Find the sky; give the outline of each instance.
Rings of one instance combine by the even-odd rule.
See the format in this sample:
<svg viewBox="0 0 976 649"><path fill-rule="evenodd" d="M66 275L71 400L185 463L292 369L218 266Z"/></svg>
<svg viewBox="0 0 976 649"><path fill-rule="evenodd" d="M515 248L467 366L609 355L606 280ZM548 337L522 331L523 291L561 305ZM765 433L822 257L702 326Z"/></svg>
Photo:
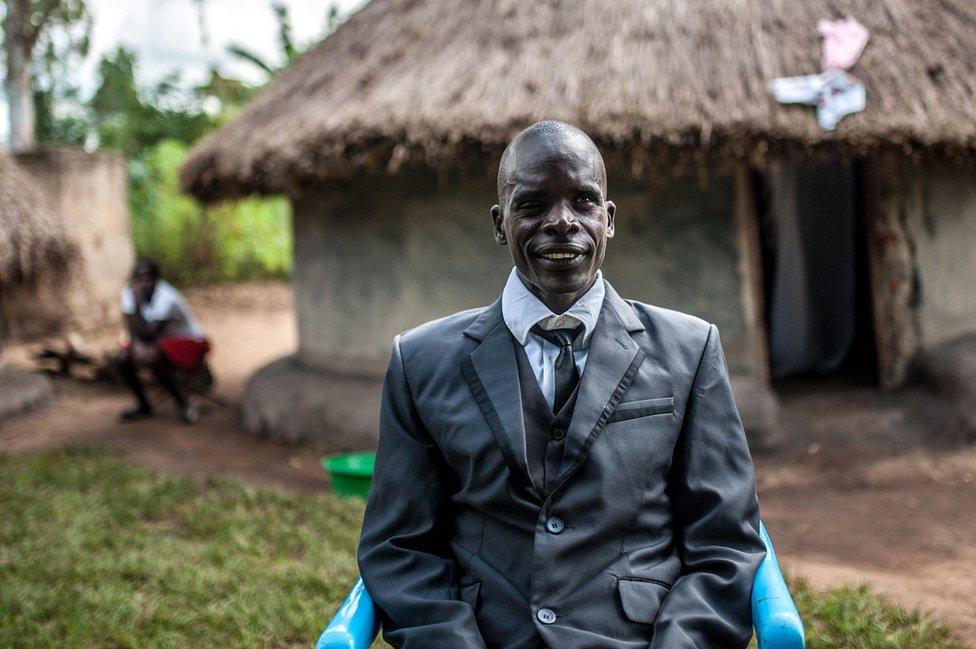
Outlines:
<svg viewBox="0 0 976 649"><path fill-rule="evenodd" d="M212 65L223 73L254 82L262 80L262 75L251 65L227 55L226 47L235 42L275 62L280 62L276 23L270 0L204 0L203 9L208 43L204 43L200 27L198 4L193 0L87 0L93 18L92 53L83 71L86 85L94 82L96 64L102 54L113 52L120 44L136 51L140 82L153 83L174 70L180 70L185 83L204 82ZM291 16L294 39L300 45L310 45L323 32L329 0L283 0ZM362 0L336 0L340 13L346 15L363 4Z"/></svg>
<svg viewBox="0 0 976 649"><path fill-rule="evenodd" d="M208 44L204 43L200 28L198 5L194 0L87 0L94 19L92 53L83 70L83 86L94 84L96 64L101 54L113 52L120 44L137 51L140 82L153 83L175 69L180 70L184 82L197 83L205 80L212 65L223 73L254 82L262 80L262 75L251 65L235 59L226 53L227 44L238 43L276 63L280 61L276 24L270 0L204 0L203 8ZM291 15L294 40L300 45L310 45L324 30L329 0L283 0ZM363 4L362 0L336 0L340 13L346 15Z"/></svg>
<svg viewBox="0 0 976 649"><path fill-rule="evenodd" d="M272 8L272 0L204 0L204 13L207 42L202 38L198 6L196 0L86 0L93 18L92 51L78 72L82 90L87 96L97 85L97 64L103 54L114 52L122 44L137 54L137 78L145 85L153 84L175 70L180 71L182 84L194 85L207 80L211 66L215 66L221 73L255 83L263 81L264 76L256 67L226 54L226 47L232 43L243 45L266 60L278 63L281 59L277 38L277 26ZM324 30L330 0L282 0L289 10L295 43L303 47L313 43ZM364 5L365 0L334 0L343 17ZM5 100L0 99L0 135L6 141L7 115Z"/></svg>

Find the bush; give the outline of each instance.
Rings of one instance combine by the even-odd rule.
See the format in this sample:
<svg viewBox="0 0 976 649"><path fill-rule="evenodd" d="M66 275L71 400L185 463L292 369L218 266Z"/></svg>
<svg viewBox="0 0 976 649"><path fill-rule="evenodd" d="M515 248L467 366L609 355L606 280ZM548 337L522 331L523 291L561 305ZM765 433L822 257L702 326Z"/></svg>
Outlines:
<svg viewBox="0 0 976 649"><path fill-rule="evenodd" d="M187 146L175 140L163 140L130 162L130 206L133 222L133 236L137 255L158 260L165 277L178 284L193 284L266 278L284 278L290 275L292 267L291 224L290 203L284 198L254 198L206 207L179 192L178 171L187 154Z"/></svg>

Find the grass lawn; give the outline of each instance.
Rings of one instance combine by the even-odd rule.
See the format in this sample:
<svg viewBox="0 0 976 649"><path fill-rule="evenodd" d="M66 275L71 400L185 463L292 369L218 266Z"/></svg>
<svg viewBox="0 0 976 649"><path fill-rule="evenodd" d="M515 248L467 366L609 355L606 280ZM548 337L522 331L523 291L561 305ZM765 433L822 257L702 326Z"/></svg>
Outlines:
<svg viewBox="0 0 976 649"><path fill-rule="evenodd" d="M333 611L356 576L354 550L363 506L358 501L275 491L222 480L199 482L116 460L97 450L66 449L27 456L0 455L0 647L311 647L329 612ZM926 617L890 605L863 588L814 593L798 583L796 599L807 624L810 649L837 647L856 649L956 649L945 628Z"/></svg>

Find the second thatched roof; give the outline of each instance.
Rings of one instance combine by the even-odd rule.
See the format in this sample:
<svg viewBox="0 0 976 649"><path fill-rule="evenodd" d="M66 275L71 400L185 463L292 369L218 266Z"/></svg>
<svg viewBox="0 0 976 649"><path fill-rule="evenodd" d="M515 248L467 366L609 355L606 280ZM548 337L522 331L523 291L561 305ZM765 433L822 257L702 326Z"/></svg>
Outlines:
<svg viewBox="0 0 976 649"><path fill-rule="evenodd" d="M197 146L182 171L183 188L206 200L260 192L288 192L305 183L350 177L364 170L388 170L418 158L447 164L463 150L485 151L502 145L519 129L536 120L553 117L578 124L602 143L610 146L725 147L738 152L779 142L806 144L838 143L863 149L876 146L939 147L967 151L976 147L976 2L966 0L596 0L374 0L285 71L232 122ZM765 88L774 77L818 73L820 53L817 20L853 16L871 30L871 43L853 71L868 88L868 109L844 120L832 134L819 131L811 108L777 105Z"/></svg>
<svg viewBox="0 0 976 649"><path fill-rule="evenodd" d="M6 155L0 153L0 288L16 284L32 282L45 276L54 276L66 270L75 257L77 252L75 243L38 188L18 165Z"/></svg>

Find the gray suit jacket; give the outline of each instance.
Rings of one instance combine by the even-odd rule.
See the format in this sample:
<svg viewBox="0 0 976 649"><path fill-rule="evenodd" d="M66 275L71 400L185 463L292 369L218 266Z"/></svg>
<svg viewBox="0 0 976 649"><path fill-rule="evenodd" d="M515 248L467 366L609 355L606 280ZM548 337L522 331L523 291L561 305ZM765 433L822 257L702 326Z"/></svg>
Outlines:
<svg viewBox="0 0 976 649"><path fill-rule="evenodd" d="M652 647L658 649L746 647L752 631L750 597L755 570L763 556L752 462L735 406L716 327L691 316L623 299L609 285L594 334L567 438L561 474L547 494L536 491L527 472L515 342L502 319L501 302L430 322L397 337L385 380L375 472L357 554L362 577L380 610L386 640L399 647L458 649L472 647Z"/></svg>

